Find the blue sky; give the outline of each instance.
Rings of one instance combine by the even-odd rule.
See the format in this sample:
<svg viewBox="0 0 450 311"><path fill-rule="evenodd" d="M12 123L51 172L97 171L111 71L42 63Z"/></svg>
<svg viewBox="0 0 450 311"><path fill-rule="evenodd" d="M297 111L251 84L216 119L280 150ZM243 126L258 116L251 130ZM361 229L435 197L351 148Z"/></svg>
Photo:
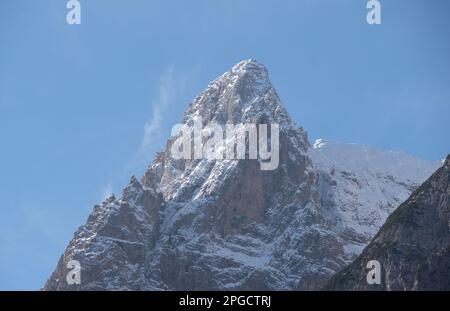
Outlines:
<svg viewBox="0 0 450 311"><path fill-rule="evenodd" d="M381 26L366 25L366 0L271 0L193 0L189 1L151 0L82 0L82 25L67 26L65 0L1 0L0 5L0 217L0 290L34 290L42 287L77 227L84 223L93 206L111 191L119 194L132 175L141 175L157 150L162 148L173 124L177 123L190 101L212 80L243 59L257 59L268 67L272 81L291 116L308 131L311 139L322 138L367 144L386 149L400 150L430 160L442 159L450 150L450 2L446 0L407 0L383 1Z"/></svg>

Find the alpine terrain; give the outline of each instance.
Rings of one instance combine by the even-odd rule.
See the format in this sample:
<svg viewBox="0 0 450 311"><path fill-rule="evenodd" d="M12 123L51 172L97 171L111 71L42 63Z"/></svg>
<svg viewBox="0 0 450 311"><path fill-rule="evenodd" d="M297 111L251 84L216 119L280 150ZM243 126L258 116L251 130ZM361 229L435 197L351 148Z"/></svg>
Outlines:
<svg viewBox="0 0 450 311"><path fill-rule="evenodd" d="M249 60L240 63L212 82L190 105L182 120L188 127L193 127L195 121L201 119L204 125L215 122L221 125L250 123L263 124L279 123L279 164L276 170L261 170L261 159L221 160L195 159L191 160L175 159L171 155L171 149L177 137L169 139L165 150L159 153L140 179L133 177L119 198L112 196L94 208L86 223L75 234L45 286L44 290L307 290L320 289L333 275L351 262L371 240L391 212L437 169L440 163L431 163L402 153L381 151L367 146L319 140L311 147L305 130L295 125L286 111L269 79L267 69L257 61ZM66 263L75 259L81 263L81 284L69 285L65 277L70 270Z"/></svg>
<svg viewBox="0 0 450 311"><path fill-rule="evenodd" d="M450 290L450 154L443 166L435 173L404 202L387 220L375 237L363 252L354 262L332 278L325 289L332 290ZM380 284L367 284L367 263L372 260L378 260L380 264Z"/></svg>

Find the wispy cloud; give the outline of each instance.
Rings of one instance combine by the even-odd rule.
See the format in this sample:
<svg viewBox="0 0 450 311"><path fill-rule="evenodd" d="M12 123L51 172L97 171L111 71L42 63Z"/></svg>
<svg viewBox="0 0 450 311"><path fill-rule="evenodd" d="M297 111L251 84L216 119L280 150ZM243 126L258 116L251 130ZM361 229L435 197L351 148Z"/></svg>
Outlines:
<svg viewBox="0 0 450 311"><path fill-rule="evenodd" d="M178 95L183 85L183 79L175 74L174 66L170 65L165 71L160 78L158 98L152 103L152 114L150 118L146 123L144 127L144 135L141 146L141 152L144 154L148 154L152 149L156 140L159 138L159 134L163 124L162 125L163 116L169 107L171 103Z"/></svg>
<svg viewBox="0 0 450 311"><path fill-rule="evenodd" d="M142 173L142 169L149 164L154 153L159 146L162 146L161 142L166 137L163 137L163 129L167 126L164 122L166 115L172 104L174 105L186 88L187 79L187 75L176 72L174 65L170 65L162 72L159 79L158 92L156 97L151 103L151 114L144 126L144 130L141 144L135 155L130 160L124 168L114 173L112 177L101 190L102 201L113 194L114 186L122 183L126 179L137 173Z"/></svg>

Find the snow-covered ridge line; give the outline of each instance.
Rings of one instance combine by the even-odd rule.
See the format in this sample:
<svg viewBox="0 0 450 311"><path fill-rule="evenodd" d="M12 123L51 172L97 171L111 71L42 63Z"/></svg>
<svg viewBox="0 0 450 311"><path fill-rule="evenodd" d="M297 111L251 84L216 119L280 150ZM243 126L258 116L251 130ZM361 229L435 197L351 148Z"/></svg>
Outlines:
<svg viewBox="0 0 450 311"><path fill-rule="evenodd" d="M394 176L398 179L404 181L408 180L420 184L425 180L436 170L441 166L441 161L429 161L416 157L410 155L400 151L388 151L361 144L351 143L347 143L322 139L317 139L309 153L312 159L315 159L318 166L334 166L354 172L370 171L377 173Z"/></svg>

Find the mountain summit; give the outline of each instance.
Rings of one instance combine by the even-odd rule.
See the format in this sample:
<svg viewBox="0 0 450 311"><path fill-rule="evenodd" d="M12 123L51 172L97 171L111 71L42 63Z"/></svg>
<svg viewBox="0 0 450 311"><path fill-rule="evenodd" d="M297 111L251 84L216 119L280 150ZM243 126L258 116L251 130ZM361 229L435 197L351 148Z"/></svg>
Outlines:
<svg viewBox="0 0 450 311"><path fill-rule="evenodd" d="M249 60L240 63L214 81L192 102L181 121L191 128L200 117L203 124L214 122L222 125L232 123L279 124L279 166L273 171L260 170L260 159L222 160L196 159L174 159L171 155L171 148L177 137L170 138L164 151L159 153L140 180L133 178L119 199L113 197L96 206L85 224L76 233L44 288L50 290L303 290L320 288L333 275L357 256L386 219L387 215L413 191L435 168L435 164L408 157L407 168L420 167L421 173L406 177L402 170L389 173L371 165L369 160L364 170L336 161L336 154L327 152L327 143L311 149L305 130L294 125L270 82L267 69L257 61ZM67 263L75 259L81 263L81 284L69 285L66 281ZM371 150L356 146L360 155L368 158ZM401 164L407 156L388 157ZM350 145L340 144L343 151Z"/></svg>
<svg viewBox="0 0 450 311"><path fill-rule="evenodd" d="M188 122L200 115L205 123L216 122L220 124L224 124L230 122L235 124L240 123L248 123L262 121L278 123L286 127L292 124L291 120L283 106L275 90L270 81L267 69L261 64L253 60L247 60L239 63L230 70L209 84L209 86L193 101L185 115L183 122ZM259 119L265 116L264 120Z"/></svg>

